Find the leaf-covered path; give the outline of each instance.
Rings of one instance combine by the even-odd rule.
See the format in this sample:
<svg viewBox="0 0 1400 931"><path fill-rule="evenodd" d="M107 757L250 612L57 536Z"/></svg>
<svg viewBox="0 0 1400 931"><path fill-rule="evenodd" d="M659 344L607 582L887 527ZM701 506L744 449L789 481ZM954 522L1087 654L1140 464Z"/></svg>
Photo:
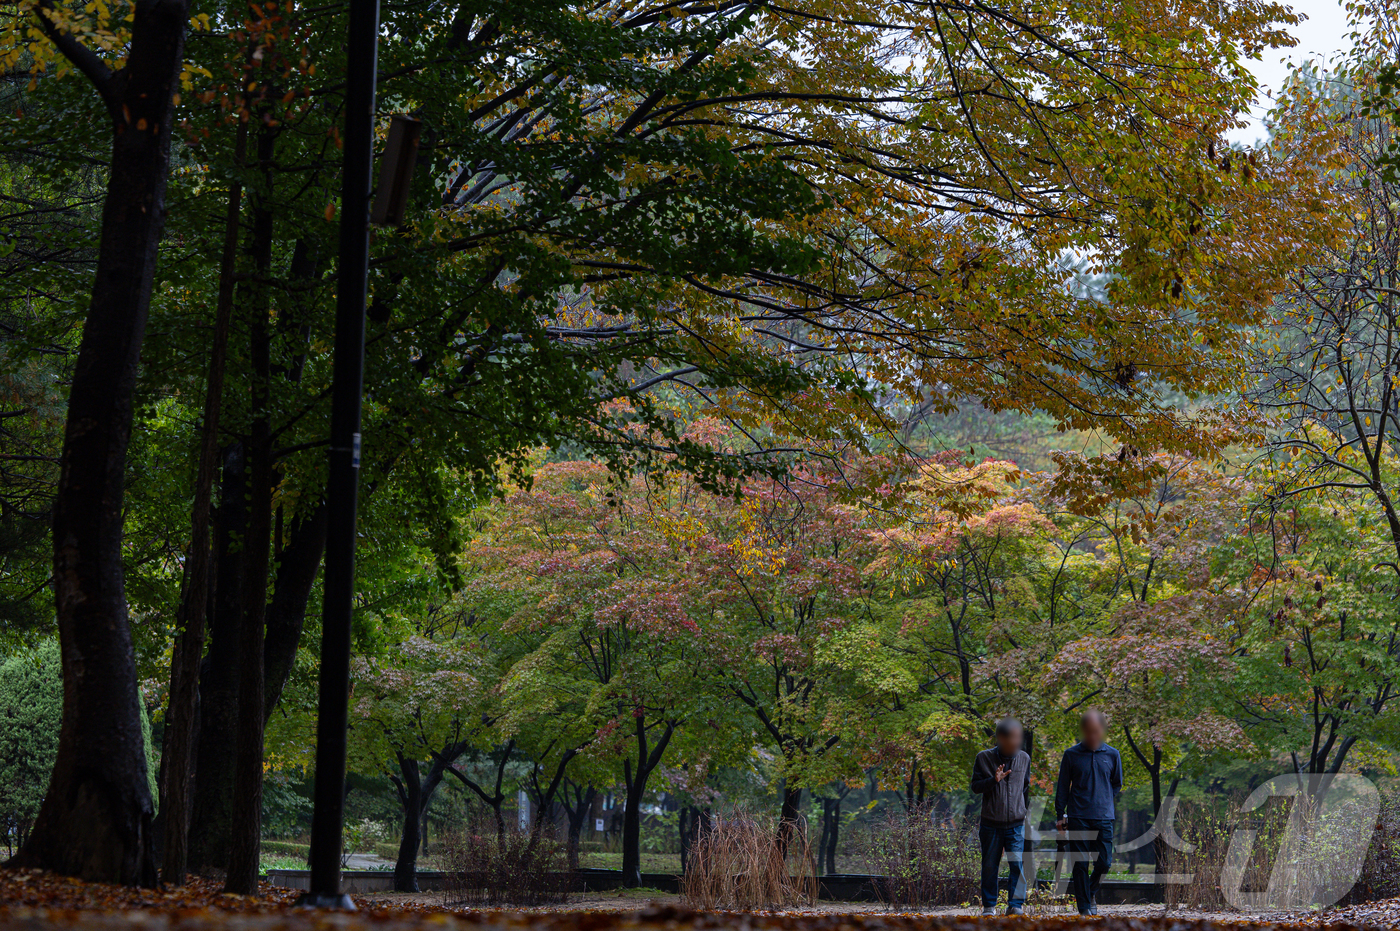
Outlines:
<svg viewBox="0 0 1400 931"><path fill-rule="evenodd" d="M424 903L382 908L370 899L356 899L362 910L355 913L323 912L294 909L295 891L263 884L257 897L221 894L219 882L198 879L178 889L154 890L83 882L42 873L0 870L0 928L4 931L49 931L59 926L80 931L722 931L1069 931L1084 928L1094 931L1312 931L1324 927L1331 931L1367 928L1400 929L1400 899L1330 911L1308 921L1273 921L1165 916L1110 915L1088 920L1072 917L981 918L957 914L931 915L833 911L806 914L776 913L698 912L659 903L631 912L580 909L545 912L492 912L450 911Z"/></svg>

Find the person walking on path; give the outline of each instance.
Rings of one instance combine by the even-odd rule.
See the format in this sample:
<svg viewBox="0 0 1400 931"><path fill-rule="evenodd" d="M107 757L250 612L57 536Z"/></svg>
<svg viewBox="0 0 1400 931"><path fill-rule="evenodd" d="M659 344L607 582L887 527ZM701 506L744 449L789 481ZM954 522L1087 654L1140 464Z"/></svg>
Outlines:
<svg viewBox="0 0 1400 931"><path fill-rule="evenodd" d="M975 758L970 786L971 791L983 797L979 837L981 849L981 883L982 915L994 915L998 896L1001 855L1006 854L1009 876L1008 915L1022 915L1027 885L1022 870L1024 851L1024 822L1028 806L1030 756L1023 750L1023 729L1017 720L1006 718L996 724L994 746L979 753Z"/></svg>
<svg viewBox="0 0 1400 931"><path fill-rule="evenodd" d="M1073 858L1071 886L1080 915L1098 915L1096 898L1102 878L1112 864L1116 797L1123 785L1123 769L1120 752L1106 743L1106 720L1101 711L1089 710L1080 717L1081 741L1065 752L1060 766L1055 797L1056 828L1066 839Z"/></svg>

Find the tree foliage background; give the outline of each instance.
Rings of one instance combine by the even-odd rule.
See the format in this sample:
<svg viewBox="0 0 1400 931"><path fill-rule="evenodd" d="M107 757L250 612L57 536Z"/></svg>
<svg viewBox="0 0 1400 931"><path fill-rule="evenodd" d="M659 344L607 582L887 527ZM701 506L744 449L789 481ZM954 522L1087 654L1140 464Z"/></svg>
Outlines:
<svg viewBox="0 0 1400 931"><path fill-rule="evenodd" d="M765 785L784 824L870 780L957 808L967 763L999 714L1021 715L1046 749L1067 745L1077 708L1107 708L1149 811L1234 753L1301 771L1391 764L1395 633L1390 615L1400 531L1389 496L1395 423L1391 215L1395 11L1383 2L1357 7L1358 50L1331 72L1297 75L1257 149L1224 142L1259 90L1245 63L1289 43L1300 18L1280 3L888 3L880 1L383 3L378 143L393 112L424 124L407 222L373 237L352 714L355 768L401 811L398 882L409 887L435 798L465 800L500 829L518 788L575 842L594 796L619 795L625 878L640 881L641 810L660 794L693 814ZM0 201L0 632L15 664L50 656L57 629L71 677L84 630L70 597L52 610L51 521L86 532L121 583L100 610L126 640L89 658L132 709L112 728L128 753L103 778L127 792L98 847L57 863L50 825L20 858L95 878L150 881L150 788L165 818L166 877L228 869L231 889L256 877L257 821L237 816L236 775L296 783L311 765L342 139L345 5L25 1L3 12ZM74 443L94 402L113 405L102 427L131 433L101 464L122 492L106 530L75 517ZM118 262L120 203L152 204L161 222L141 227L149 274L124 301L92 283ZM125 320L129 399L86 382L108 320ZM146 68L169 73L152 113L121 108ZM254 772L220 736L267 726L265 758ZM27 811L48 769L27 764L13 811ZM53 784L67 786L84 726L74 725L58 764ZM155 717L160 752L141 753L141 707ZM52 826L73 814L66 789L48 800ZM266 680L265 702L239 697L244 674ZM137 131L170 138L144 154L128 147Z"/></svg>

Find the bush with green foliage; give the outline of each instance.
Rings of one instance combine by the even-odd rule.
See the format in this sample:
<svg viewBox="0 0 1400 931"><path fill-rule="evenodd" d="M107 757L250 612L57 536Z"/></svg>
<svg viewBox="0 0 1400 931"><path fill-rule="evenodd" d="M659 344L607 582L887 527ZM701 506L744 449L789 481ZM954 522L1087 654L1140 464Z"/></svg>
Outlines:
<svg viewBox="0 0 1400 931"><path fill-rule="evenodd" d="M51 639L41 642L36 648L14 654L0 662L0 841L12 855L24 841L42 802L57 751L62 715L63 693L61 656L58 641ZM157 797L156 760L152 746L151 725L143 704L141 710L142 735L148 766L148 780L153 804Z"/></svg>
<svg viewBox="0 0 1400 931"><path fill-rule="evenodd" d="M42 643L38 648L13 655L0 664L0 835L12 854L25 839L42 802L57 746L62 714L61 660L57 641L50 640Z"/></svg>
<svg viewBox="0 0 1400 931"><path fill-rule="evenodd" d="M296 837L308 833L310 828L312 805L310 798L304 793L305 785L295 781L288 773L273 772L266 777L263 784L262 831L264 840L263 849L268 850L268 840Z"/></svg>

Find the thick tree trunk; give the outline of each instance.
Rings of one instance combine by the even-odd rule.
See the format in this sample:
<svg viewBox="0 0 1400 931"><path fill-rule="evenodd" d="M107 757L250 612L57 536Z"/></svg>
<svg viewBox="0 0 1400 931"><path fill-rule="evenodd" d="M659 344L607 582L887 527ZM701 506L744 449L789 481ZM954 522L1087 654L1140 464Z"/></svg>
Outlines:
<svg viewBox="0 0 1400 931"><path fill-rule="evenodd" d="M626 785L626 796L622 828L622 883L624 887L636 888L641 886L640 863L640 806L644 796L648 773L639 766L634 777L632 769L632 760L624 760L624 777Z"/></svg>
<svg viewBox="0 0 1400 931"><path fill-rule="evenodd" d="M185 0L138 0L133 9L131 42L124 67L115 73L64 26L46 28L61 52L95 84L113 121L113 147L103 213L97 270L70 390L58 488L54 503L54 584L64 679L63 721L49 787L33 827L13 865L45 869L94 881L154 885L156 878L151 823L153 806L148 784L135 664L124 587L122 551L124 473L132 422L132 401L164 217L174 90L181 67L189 9ZM39 9L40 22L51 23Z"/></svg>
<svg viewBox="0 0 1400 931"><path fill-rule="evenodd" d="M242 626L242 551L235 542L246 532L246 486L240 446L227 458L217 540L217 586L215 607L211 620L209 650L200 681L200 734L234 734L237 724L238 640ZM320 565L326 538L326 505L322 501L305 519L294 522L288 543L277 560L277 572L266 616L264 721L270 716L293 667L310 594ZM190 832L190 868L203 874L226 868L231 826L235 752L231 740L215 739L198 741L194 798Z"/></svg>
<svg viewBox="0 0 1400 931"><path fill-rule="evenodd" d="M206 387L199 458L191 514L191 541L183 578L178 642L172 657L171 690L166 715L160 810L164 823L162 882L182 886L187 873L190 796L198 694L198 673L204 645L211 569L209 531L213 486L219 458L218 433L229 327L233 300L242 188L237 177L230 183L214 330ZM234 161L241 165L246 137L246 124L239 124Z"/></svg>
<svg viewBox="0 0 1400 931"><path fill-rule="evenodd" d="M396 753L400 771L399 775L390 777L395 786L403 811L404 830L395 865L395 891L418 892L416 880L417 860L420 850L426 852L426 817L432 798L450 766L465 752L467 745L464 741L447 744L441 753L436 754L426 776L421 776L421 767L417 760Z"/></svg>
<svg viewBox="0 0 1400 931"><path fill-rule="evenodd" d="M681 834L680 841L681 875L685 874L690 853L710 826L710 809L697 806L690 806L682 809L678 820Z"/></svg>
<svg viewBox="0 0 1400 931"><path fill-rule="evenodd" d="M279 516L275 577L265 616L264 651L264 724L273 712L294 666L310 595L319 569L326 542L327 508L323 500L312 510L294 518L284 547ZM220 517L233 519L234 534L219 535L216 589L223 603L210 617L210 657L220 657L219 661L207 663L200 677L200 734L204 724L220 718L220 728L212 733L231 733L236 717L238 670L236 644L241 636L242 552L236 544L245 530L247 490L240 474L236 501L225 491ZM194 773L205 772L203 779L194 774L194 798L190 820L191 863L197 871L207 873L225 868L230 840L235 749L228 739L199 743ZM304 243L299 242L289 269L293 281L310 285L317 273L317 263ZM304 352L286 365L272 366L273 375L294 382L301 380ZM296 314L278 313L278 328L283 331Z"/></svg>
<svg viewBox="0 0 1400 931"><path fill-rule="evenodd" d="M244 541L243 622L240 640L240 665L232 830L226 892L252 896L258 889L265 711L264 684L264 645L271 534L272 473L269 411L271 290L268 279L271 269L273 222L269 189L258 191L258 204L254 212L253 251L256 279L250 290L249 340L252 375L250 406L249 465L250 502L247 534ZM259 161L269 186L276 131L265 128L259 135Z"/></svg>

